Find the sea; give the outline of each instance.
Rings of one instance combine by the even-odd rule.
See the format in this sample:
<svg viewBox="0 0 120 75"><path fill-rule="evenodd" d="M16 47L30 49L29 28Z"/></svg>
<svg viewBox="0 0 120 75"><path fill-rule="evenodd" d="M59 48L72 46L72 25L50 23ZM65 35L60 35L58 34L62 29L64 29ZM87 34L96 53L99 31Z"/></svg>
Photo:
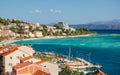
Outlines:
<svg viewBox="0 0 120 75"><path fill-rule="evenodd" d="M103 71L108 75L120 75L120 30L92 30L97 32L97 34L92 35L88 36L74 37L62 38L58 38L44 39L46 38L40 39L31 40L19 41L13 43L16 44L22 44L26 45L30 44L35 49L33 50L44 52L52 52L61 55L66 55L66 57L69 53L69 49L71 49L71 54L69 55L73 58L82 58L94 64L98 64L104 66L100 69Z"/></svg>

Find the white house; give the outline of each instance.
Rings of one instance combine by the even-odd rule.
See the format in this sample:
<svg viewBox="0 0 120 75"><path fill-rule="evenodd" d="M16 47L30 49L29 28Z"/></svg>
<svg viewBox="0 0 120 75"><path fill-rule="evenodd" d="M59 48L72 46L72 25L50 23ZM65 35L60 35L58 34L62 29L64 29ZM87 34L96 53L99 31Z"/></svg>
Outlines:
<svg viewBox="0 0 120 75"><path fill-rule="evenodd" d="M35 37L42 37L43 35L41 31L35 31L34 33Z"/></svg>
<svg viewBox="0 0 120 75"><path fill-rule="evenodd" d="M0 56L0 62L1 60L0 65L0 72L1 70L3 74L3 72L7 72L11 73L12 71L12 66L19 64L20 64L20 60L21 56L23 59L23 57L32 56L35 51L30 47L26 46L9 46L11 47L6 47L2 49L4 51L1 51Z"/></svg>
<svg viewBox="0 0 120 75"><path fill-rule="evenodd" d="M31 37L35 37L35 35L34 34L30 32L29 35Z"/></svg>

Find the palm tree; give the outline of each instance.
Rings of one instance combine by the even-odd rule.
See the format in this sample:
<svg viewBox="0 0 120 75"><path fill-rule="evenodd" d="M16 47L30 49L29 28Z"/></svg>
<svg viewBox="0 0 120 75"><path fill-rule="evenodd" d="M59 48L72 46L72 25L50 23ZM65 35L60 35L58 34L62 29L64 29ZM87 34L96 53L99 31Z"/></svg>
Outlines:
<svg viewBox="0 0 120 75"><path fill-rule="evenodd" d="M73 71L73 75L80 75L79 71L77 70L78 71Z"/></svg>
<svg viewBox="0 0 120 75"><path fill-rule="evenodd" d="M60 75L72 75L72 70L67 66L64 68L63 68L59 74Z"/></svg>

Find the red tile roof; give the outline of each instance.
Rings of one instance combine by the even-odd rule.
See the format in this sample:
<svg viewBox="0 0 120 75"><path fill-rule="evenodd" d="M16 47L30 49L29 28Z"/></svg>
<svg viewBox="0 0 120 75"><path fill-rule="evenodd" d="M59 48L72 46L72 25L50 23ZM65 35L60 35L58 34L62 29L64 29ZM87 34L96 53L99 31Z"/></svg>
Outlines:
<svg viewBox="0 0 120 75"><path fill-rule="evenodd" d="M27 60L31 58L33 58L33 56L30 56L22 58L19 60L23 61Z"/></svg>
<svg viewBox="0 0 120 75"><path fill-rule="evenodd" d="M36 64L40 64L46 62L46 60L42 59L40 59L42 60L35 63Z"/></svg>
<svg viewBox="0 0 120 75"><path fill-rule="evenodd" d="M1 30L2 33L8 33L10 31L8 30Z"/></svg>
<svg viewBox="0 0 120 75"><path fill-rule="evenodd" d="M40 70L36 71L33 75L51 75L49 73L41 71L42 70Z"/></svg>
<svg viewBox="0 0 120 75"><path fill-rule="evenodd" d="M14 66L12 67L15 69L21 68L29 65L33 63L27 61L27 62L22 63Z"/></svg>
<svg viewBox="0 0 120 75"><path fill-rule="evenodd" d="M1 55L3 56L6 56L13 52L17 50L19 46L14 46L9 48L12 48Z"/></svg>
<svg viewBox="0 0 120 75"><path fill-rule="evenodd" d="M90 75L108 75L103 72L104 71L99 70L97 70Z"/></svg>
<svg viewBox="0 0 120 75"><path fill-rule="evenodd" d="M9 47L7 46L0 48L0 52L1 51L5 49Z"/></svg>

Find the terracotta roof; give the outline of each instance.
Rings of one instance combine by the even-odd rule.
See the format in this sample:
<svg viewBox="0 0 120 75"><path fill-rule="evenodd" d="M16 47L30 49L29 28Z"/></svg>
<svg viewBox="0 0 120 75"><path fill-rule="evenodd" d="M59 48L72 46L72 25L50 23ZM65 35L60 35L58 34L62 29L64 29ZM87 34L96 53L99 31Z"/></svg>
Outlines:
<svg viewBox="0 0 120 75"><path fill-rule="evenodd" d="M27 62L29 61L23 63L13 66L14 70L15 69L21 68L31 64L31 62Z"/></svg>
<svg viewBox="0 0 120 75"><path fill-rule="evenodd" d="M12 46L14 47L10 47L12 48L8 51L2 54L2 56L6 56L13 52L17 50L19 46Z"/></svg>
<svg viewBox="0 0 120 75"><path fill-rule="evenodd" d="M42 59L40 59L42 60L35 63L36 64L40 64L46 62L46 60Z"/></svg>
<svg viewBox="0 0 120 75"><path fill-rule="evenodd" d="M3 46L5 47L0 48L0 52L1 51L5 49L9 47L7 46Z"/></svg>
<svg viewBox="0 0 120 75"><path fill-rule="evenodd" d="M49 73L41 71L42 70L40 70L36 71L33 75L51 75Z"/></svg>
<svg viewBox="0 0 120 75"><path fill-rule="evenodd" d="M1 32L6 34L7 32L8 34L9 30L1 30Z"/></svg>
<svg viewBox="0 0 120 75"><path fill-rule="evenodd" d="M108 75L103 72L104 71L99 70L97 70L90 75Z"/></svg>
<svg viewBox="0 0 120 75"><path fill-rule="evenodd" d="M31 58L33 58L33 56L29 56L27 57L19 59L23 61L30 59Z"/></svg>

